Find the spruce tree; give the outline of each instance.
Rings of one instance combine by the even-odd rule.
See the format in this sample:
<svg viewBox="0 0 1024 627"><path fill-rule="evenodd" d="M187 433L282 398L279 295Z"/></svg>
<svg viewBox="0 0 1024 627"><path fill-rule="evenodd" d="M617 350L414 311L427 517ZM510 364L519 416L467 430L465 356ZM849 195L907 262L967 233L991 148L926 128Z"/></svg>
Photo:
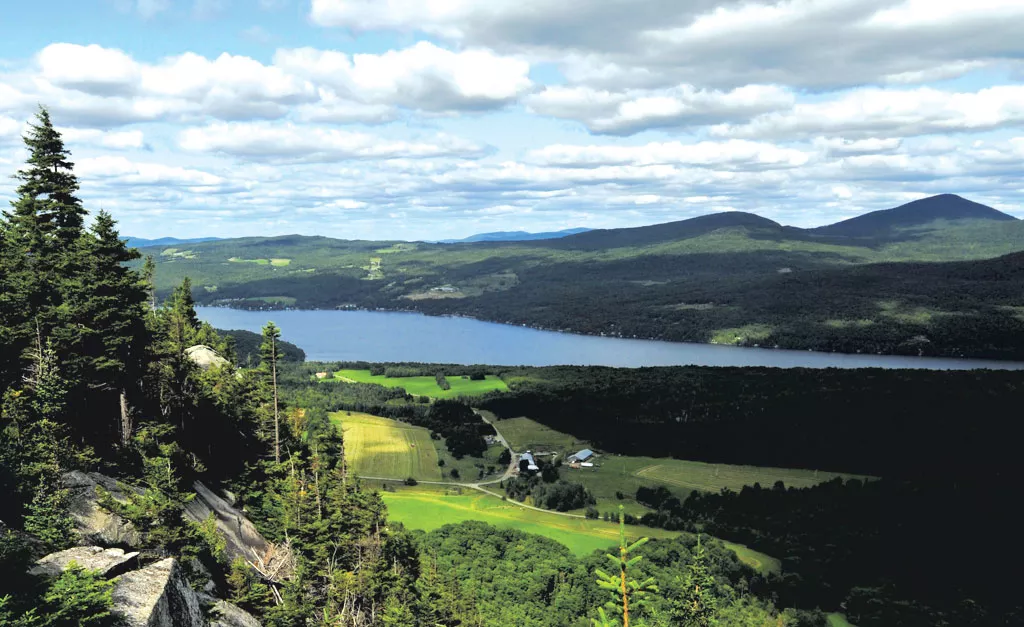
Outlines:
<svg viewBox="0 0 1024 627"><path fill-rule="evenodd" d="M673 603L673 618L676 624L688 627L707 627L717 624L717 599L714 593L715 580L708 567L705 552L698 533L696 546L690 564L682 582L682 593Z"/></svg>
<svg viewBox="0 0 1024 627"><path fill-rule="evenodd" d="M280 339L280 330L273 322L269 322L262 328L263 341L260 348L261 358L261 367L268 373L272 394L272 405L274 424L274 446L275 462L280 464L280 425L277 374L277 369L279 358L279 350L278 343Z"/></svg>

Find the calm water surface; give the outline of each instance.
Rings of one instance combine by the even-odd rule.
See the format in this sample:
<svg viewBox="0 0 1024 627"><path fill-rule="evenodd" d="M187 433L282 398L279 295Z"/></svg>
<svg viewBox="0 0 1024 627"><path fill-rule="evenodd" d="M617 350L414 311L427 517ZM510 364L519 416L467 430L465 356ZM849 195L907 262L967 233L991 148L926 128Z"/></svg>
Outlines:
<svg viewBox="0 0 1024 627"><path fill-rule="evenodd" d="M250 311L200 306L197 311L200 318L221 329L241 329L258 332L267 321L274 321L282 330L282 338L302 347L310 361L364 360L374 362L401 361L443 363L508 365L596 365L626 367L684 365L795 367L966 369L1024 369L1024 363L998 361L825 353L599 337L560 333L454 317L432 317L414 313L322 310Z"/></svg>

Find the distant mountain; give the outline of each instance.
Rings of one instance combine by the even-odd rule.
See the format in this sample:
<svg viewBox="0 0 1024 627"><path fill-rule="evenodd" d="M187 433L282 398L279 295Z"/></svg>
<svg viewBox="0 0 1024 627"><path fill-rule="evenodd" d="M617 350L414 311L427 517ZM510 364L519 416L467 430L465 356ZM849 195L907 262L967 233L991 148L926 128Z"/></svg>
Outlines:
<svg viewBox="0 0 1024 627"><path fill-rule="evenodd" d="M875 211L823 227L807 230L817 235L852 237L872 237L886 234L895 228L919 226L938 220L978 220L1017 221L1014 217L985 205L971 201L954 194L943 194L915 201L890 209Z"/></svg>
<svg viewBox="0 0 1024 627"><path fill-rule="evenodd" d="M736 211L711 214L679 221L640 227L590 231L566 237L548 244L552 247L591 250L649 245L663 242L690 239L724 228L741 227L782 231L785 227L769 219L750 213Z"/></svg>
<svg viewBox="0 0 1024 627"><path fill-rule="evenodd" d="M215 237L207 237L180 239L178 238L168 237L153 239L140 238L128 236L121 238L127 240L128 247L134 247L138 248L150 246L172 246L181 244L198 243L223 239Z"/></svg>
<svg viewBox="0 0 1024 627"><path fill-rule="evenodd" d="M591 230L587 228L575 228L552 232L547 232L533 233L522 231L502 231L477 234L461 239L453 239L441 240L435 243L447 243L491 242L510 241L526 241L552 239L562 238L571 235L587 232Z"/></svg>

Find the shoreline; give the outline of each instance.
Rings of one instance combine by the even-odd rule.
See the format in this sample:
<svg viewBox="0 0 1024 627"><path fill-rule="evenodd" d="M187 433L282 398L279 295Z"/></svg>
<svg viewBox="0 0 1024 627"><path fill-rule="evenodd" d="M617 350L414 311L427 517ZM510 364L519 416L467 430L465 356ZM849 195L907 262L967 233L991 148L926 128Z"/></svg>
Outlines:
<svg viewBox="0 0 1024 627"><path fill-rule="evenodd" d="M772 346L725 344L710 342L680 341L656 338L581 332L506 321L490 320L460 313L429 314L415 309L381 308L374 309L354 307L313 308L283 307L258 308L238 307L224 304L210 305L197 303L197 307L254 313L259 312L335 312L409 314L435 319L444 318L462 319L480 323L527 329L540 332L587 338L659 343L682 347L687 346L718 349L739 349L797 354L810 353L823 356L828 355L856 358L872 358L876 357L929 362L946 361L967 366L972 363L986 362L1018 366L1015 368L970 367L956 368L945 368L941 370L1024 370L1024 361L1004 358L930 355L910 355L895 353L853 353ZM873 367L887 369L901 369L897 366L854 366L854 368L868 369ZM907 364L903 369L936 369ZM828 367L847 368L843 366L787 366L791 367L818 368ZM722 366L723 367L787 367L783 366L739 366Z"/></svg>

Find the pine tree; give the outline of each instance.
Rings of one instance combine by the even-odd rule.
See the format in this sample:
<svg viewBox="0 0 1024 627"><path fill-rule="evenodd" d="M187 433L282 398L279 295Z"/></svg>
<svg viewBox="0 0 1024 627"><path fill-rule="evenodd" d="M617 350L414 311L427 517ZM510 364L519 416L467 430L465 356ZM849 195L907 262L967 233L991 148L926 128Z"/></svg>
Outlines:
<svg viewBox="0 0 1024 627"><path fill-rule="evenodd" d="M96 573L80 569L72 562L66 570L51 583L43 596L40 611L42 619L38 627L102 627L115 625L118 621L111 611L113 582L105 580Z"/></svg>
<svg viewBox="0 0 1024 627"><path fill-rule="evenodd" d="M277 375L277 368L279 359L278 344L280 337L280 329L272 322L268 322L263 329L263 341L260 348L261 358L261 367L269 374L269 383L272 389L272 403L274 426L274 446L275 462L280 464L280 424Z"/></svg>

